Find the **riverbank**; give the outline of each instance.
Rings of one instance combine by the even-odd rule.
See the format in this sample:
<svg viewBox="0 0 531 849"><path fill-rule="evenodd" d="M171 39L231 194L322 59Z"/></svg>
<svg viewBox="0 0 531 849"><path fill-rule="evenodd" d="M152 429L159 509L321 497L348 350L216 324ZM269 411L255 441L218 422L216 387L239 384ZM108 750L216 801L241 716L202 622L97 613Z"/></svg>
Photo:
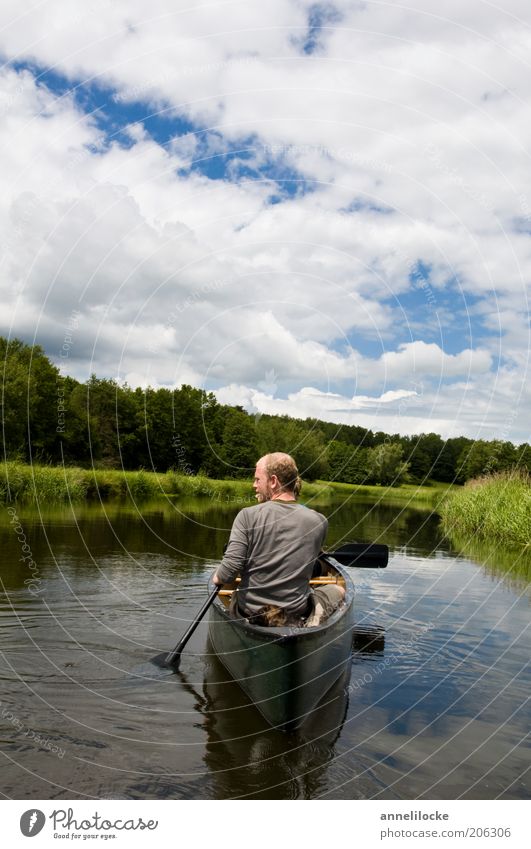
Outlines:
<svg viewBox="0 0 531 849"><path fill-rule="evenodd" d="M515 472L495 475L470 481L462 489L443 501L439 509L444 530L450 539L463 540L484 540L510 546L531 546L531 478L523 473Z"/></svg>
<svg viewBox="0 0 531 849"><path fill-rule="evenodd" d="M374 499L376 503L380 500L400 504L407 506L410 502L414 502L416 508L423 507L431 511L438 511L439 505L444 502L448 495L463 488L454 484L430 481L423 484L402 484L396 487L389 486L363 485L355 485L335 482L331 482L327 484L333 494L343 497L365 497Z"/></svg>
<svg viewBox="0 0 531 849"><path fill-rule="evenodd" d="M256 503L250 480L216 480L200 475L188 475L172 471L165 473L150 472L142 470L137 471L86 469L75 467L59 467L37 464L29 465L9 460L0 466L0 503L54 503L120 499L129 498L136 501L162 497L203 497L218 501L242 502L242 505ZM319 499L331 494L330 487L324 483L304 483L304 495L306 499Z"/></svg>
<svg viewBox="0 0 531 849"><path fill-rule="evenodd" d="M97 500L103 501L128 498L138 501L160 497L205 497L217 501L241 502L243 506L256 503L250 480L216 480L200 475L194 476L172 471L165 473L138 471L87 469L75 467L24 464L14 461L7 461L0 466L0 503L64 503ZM453 486L444 484L436 484L428 486L404 485L396 487L362 486L323 481L303 482L302 501L319 503L333 496L348 497L368 497L395 501L406 504L412 501L421 501L433 509Z"/></svg>
<svg viewBox="0 0 531 849"><path fill-rule="evenodd" d="M137 471L86 469L75 467L59 467L35 464L31 466L15 462L6 462L0 469L0 500L5 503L14 501L26 503L38 502L51 503L90 500L107 500L130 498L134 500L151 499L162 496L203 496L212 498L239 497L244 498L250 494L250 486L248 481L229 480L225 481L212 480L203 476L191 476L174 472L158 473L141 470Z"/></svg>

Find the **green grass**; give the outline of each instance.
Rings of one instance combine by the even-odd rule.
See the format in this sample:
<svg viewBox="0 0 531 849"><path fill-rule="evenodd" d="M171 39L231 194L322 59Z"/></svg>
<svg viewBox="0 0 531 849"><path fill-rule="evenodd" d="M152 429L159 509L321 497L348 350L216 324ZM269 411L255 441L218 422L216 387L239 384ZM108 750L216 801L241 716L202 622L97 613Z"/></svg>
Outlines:
<svg viewBox="0 0 531 849"><path fill-rule="evenodd" d="M470 481L462 490L452 494L443 501L439 508L443 527L450 539L456 538L462 541L484 540L509 546L529 546L531 542L531 480L529 476L521 472L499 474Z"/></svg>
<svg viewBox="0 0 531 849"><path fill-rule="evenodd" d="M166 473L97 469L41 465L37 464L29 465L14 461L7 461L0 466L0 503L11 501L30 503L55 503L86 500L105 500L131 498L135 500L146 500L162 496L204 498L222 502L241 502L242 506L255 503L251 480L215 480L202 475L193 476L171 471ZM399 487L360 486L321 481L303 483L302 501L311 505L326 502L335 496L343 497L358 496L402 503L424 502L426 506L435 509L439 501L452 489L451 485L431 483L427 486L406 484Z"/></svg>
<svg viewBox="0 0 531 849"><path fill-rule="evenodd" d="M105 500L131 498L137 501L151 499L162 496L204 498L227 503L240 502L243 506L255 503L251 480L214 480L201 475L190 476L174 472L160 473L136 471L85 469L74 467L58 467L34 464L28 465L15 461L7 461L0 466L0 503L14 501L22 503L55 503L86 500ZM304 483L303 499L323 500L330 496L331 488L325 483Z"/></svg>
<svg viewBox="0 0 531 849"><path fill-rule="evenodd" d="M5 503L9 501L29 502L40 501L48 502L67 501L69 496L74 500L87 498L90 480L86 471L78 468L67 468L38 465L31 466L14 461L3 463L0 467L0 500Z"/></svg>
<svg viewBox="0 0 531 849"><path fill-rule="evenodd" d="M334 494L342 496L355 496L366 497L380 501L391 501L402 504L413 502L416 507L422 504L428 509L437 510L439 506L452 491L461 489L460 487L450 484L430 481L425 484L403 484L397 487L369 485L353 485L333 482L328 484Z"/></svg>

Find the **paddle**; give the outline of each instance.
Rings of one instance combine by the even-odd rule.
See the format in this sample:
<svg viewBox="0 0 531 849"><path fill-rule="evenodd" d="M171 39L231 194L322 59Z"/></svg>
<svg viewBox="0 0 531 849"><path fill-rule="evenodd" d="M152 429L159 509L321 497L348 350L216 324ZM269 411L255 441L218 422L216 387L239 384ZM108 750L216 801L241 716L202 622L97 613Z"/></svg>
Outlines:
<svg viewBox="0 0 531 849"><path fill-rule="evenodd" d="M152 660L164 666L170 666L177 670L180 663L182 650L196 629L204 615L215 599L221 588L220 584L216 586L201 608L198 612L195 618L181 639L172 651L165 656L158 656Z"/></svg>
<svg viewBox="0 0 531 849"><path fill-rule="evenodd" d="M347 542L334 551L328 552L323 552L323 556L333 558L344 566L362 568L384 568L387 566L389 557L389 550L387 545L371 543L363 543Z"/></svg>

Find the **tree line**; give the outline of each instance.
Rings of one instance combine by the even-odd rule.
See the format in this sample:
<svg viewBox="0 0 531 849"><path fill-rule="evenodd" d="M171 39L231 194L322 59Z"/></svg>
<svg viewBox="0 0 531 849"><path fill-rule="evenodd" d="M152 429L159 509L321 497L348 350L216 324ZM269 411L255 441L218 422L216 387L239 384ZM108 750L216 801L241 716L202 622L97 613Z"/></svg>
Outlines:
<svg viewBox="0 0 531 849"><path fill-rule="evenodd" d="M1 405L4 457L29 462L62 463L103 468L148 469L162 472L172 469L189 475L200 473L217 478L249 476L258 457L272 451L286 451L294 456L303 477L357 484L397 485L405 481L422 482L431 479L443 482L463 483L468 479L520 467L531 472L531 447L527 443L517 446L505 440L484 441L460 437L444 440L435 432L412 436L391 435L354 425L339 425L312 418L302 420L284 416L250 414L242 408L220 404L212 393L185 384L177 389L132 388L112 380L92 376L85 384L61 373L39 346L29 346L19 340L0 339L0 357L3 364Z"/></svg>

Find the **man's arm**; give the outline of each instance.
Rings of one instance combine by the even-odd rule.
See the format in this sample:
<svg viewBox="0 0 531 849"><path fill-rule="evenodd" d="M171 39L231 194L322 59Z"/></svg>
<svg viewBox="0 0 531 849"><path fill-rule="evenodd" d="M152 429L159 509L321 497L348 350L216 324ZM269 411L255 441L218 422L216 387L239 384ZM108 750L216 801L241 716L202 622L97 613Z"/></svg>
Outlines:
<svg viewBox="0 0 531 849"><path fill-rule="evenodd" d="M234 521L231 531L229 542L225 551L223 559L213 578L214 584L219 585L233 581L242 570L247 563L248 551L248 536L243 511L239 512Z"/></svg>

